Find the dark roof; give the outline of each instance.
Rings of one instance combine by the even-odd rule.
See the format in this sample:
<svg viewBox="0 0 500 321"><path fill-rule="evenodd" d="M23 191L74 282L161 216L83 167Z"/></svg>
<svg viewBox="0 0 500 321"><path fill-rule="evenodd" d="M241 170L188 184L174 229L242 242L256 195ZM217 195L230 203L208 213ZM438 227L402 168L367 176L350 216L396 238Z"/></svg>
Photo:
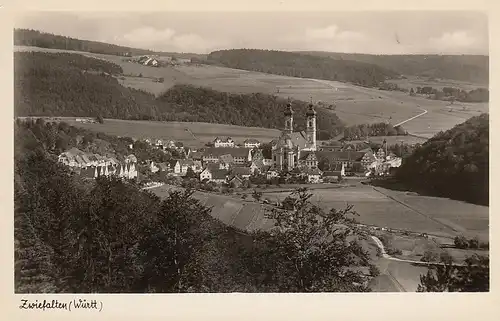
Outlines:
<svg viewBox="0 0 500 321"><path fill-rule="evenodd" d="M190 157L192 159L202 159L203 155L203 153L198 151L196 152L191 152Z"/></svg>
<svg viewBox="0 0 500 321"><path fill-rule="evenodd" d="M259 142L258 140L253 138L248 138L250 139L247 139L243 142L246 143L259 143Z"/></svg>
<svg viewBox="0 0 500 321"><path fill-rule="evenodd" d="M361 152L351 151L317 151L316 155L318 159L323 158L325 158L331 160L353 161L360 161L364 155L365 153Z"/></svg>
<svg viewBox="0 0 500 321"><path fill-rule="evenodd" d="M237 175L231 175L231 178L230 176L229 181L240 180L238 181L243 182L243 179L241 178Z"/></svg>
<svg viewBox="0 0 500 321"><path fill-rule="evenodd" d="M231 171L232 174L239 175L251 175L251 169L248 167L233 167Z"/></svg>
<svg viewBox="0 0 500 321"><path fill-rule="evenodd" d="M341 171L325 171L324 173L323 171L323 176L330 177L336 177L341 176Z"/></svg>
<svg viewBox="0 0 500 321"><path fill-rule="evenodd" d="M315 152L310 151L306 151L300 154L303 154L300 156L300 160L305 160L309 157L310 157L315 160L317 160L317 156L316 156Z"/></svg>
<svg viewBox="0 0 500 321"><path fill-rule="evenodd" d="M252 149L246 148L237 148L225 147L217 148L211 147L213 148L206 148L203 154L204 156L208 156L219 157L223 155L229 154L234 157L247 157L249 152Z"/></svg>
<svg viewBox="0 0 500 321"><path fill-rule="evenodd" d="M212 176L212 179L227 179L225 178L229 175L229 171L224 169L215 169L210 171Z"/></svg>

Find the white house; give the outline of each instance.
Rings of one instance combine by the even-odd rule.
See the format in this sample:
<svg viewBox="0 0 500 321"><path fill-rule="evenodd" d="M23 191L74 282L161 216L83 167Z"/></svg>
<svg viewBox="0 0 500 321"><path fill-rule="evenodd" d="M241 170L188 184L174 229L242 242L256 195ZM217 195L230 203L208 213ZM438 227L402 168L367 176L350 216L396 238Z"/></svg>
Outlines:
<svg viewBox="0 0 500 321"><path fill-rule="evenodd" d="M317 168L313 168L311 169L306 169L304 173L307 175L307 181L310 183L317 183L321 182L321 178L322 172Z"/></svg>
<svg viewBox="0 0 500 321"><path fill-rule="evenodd" d="M218 148L223 147L234 147L235 145L235 144L231 137L222 138L218 137L214 140L214 147Z"/></svg>
<svg viewBox="0 0 500 321"><path fill-rule="evenodd" d="M247 138L244 142L244 147L249 148L256 148L260 147L261 143L257 140L252 138L248 139Z"/></svg>
<svg viewBox="0 0 500 321"><path fill-rule="evenodd" d="M177 160L174 166L173 165L174 173L177 174L182 175L186 175L188 168L190 168L196 173L202 171L202 166L200 161L186 160Z"/></svg>
<svg viewBox="0 0 500 321"><path fill-rule="evenodd" d="M212 175L210 170L207 168L205 168L200 174L200 181L202 181L206 179L209 181L212 179Z"/></svg>

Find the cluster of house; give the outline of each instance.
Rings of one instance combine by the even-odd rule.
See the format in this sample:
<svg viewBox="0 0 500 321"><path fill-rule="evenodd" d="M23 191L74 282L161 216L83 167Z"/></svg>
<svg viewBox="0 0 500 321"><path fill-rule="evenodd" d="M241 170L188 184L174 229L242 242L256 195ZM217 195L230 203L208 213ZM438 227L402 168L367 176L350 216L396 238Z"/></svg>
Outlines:
<svg viewBox="0 0 500 321"><path fill-rule="evenodd" d="M235 148L239 147L231 137L216 137L212 143L215 148L228 147ZM258 140L253 138L248 138L250 139L246 139L243 143L243 147L248 148L259 148L261 144Z"/></svg>
<svg viewBox="0 0 500 321"><path fill-rule="evenodd" d="M58 161L67 166L85 178L95 178L103 176L107 177L113 175L121 178L132 179L137 178L138 174L136 167L137 159L134 155L129 155L122 161L117 160L116 158L103 156L96 154L84 152L76 148L71 149L58 155Z"/></svg>
<svg viewBox="0 0 500 321"><path fill-rule="evenodd" d="M214 139L210 147L194 150L184 147L182 143L169 140L164 141L147 139L146 142L161 149L171 148L184 151L185 159L177 159L157 164L150 162L148 167L152 173L163 172L169 175L186 176L189 172L203 181L208 181L218 183L233 183L237 185L252 175L259 174L270 180L283 174L299 177L310 183L328 182L338 180L345 176L355 174L364 175L379 175L388 173L401 165L401 159L381 148L375 152L369 147L357 151L355 146L338 142L319 146L316 141L316 113L311 103L306 113L306 131L293 132L293 110L289 103L284 113L285 119L285 128L280 136L271 142L271 158L265 158L259 141L255 139L247 139L242 144L238 144L230 137L218 137Z"/></svg>
<svg viewBox="0 0 500 321"><path fill-rule="evenodd" d="M178 58L169 56L153 56L145 55L138 58L136 59L137 63L147 66L158 67L162 65L175 65L186 64L191 62L191 59L182 58Z"/></svg>

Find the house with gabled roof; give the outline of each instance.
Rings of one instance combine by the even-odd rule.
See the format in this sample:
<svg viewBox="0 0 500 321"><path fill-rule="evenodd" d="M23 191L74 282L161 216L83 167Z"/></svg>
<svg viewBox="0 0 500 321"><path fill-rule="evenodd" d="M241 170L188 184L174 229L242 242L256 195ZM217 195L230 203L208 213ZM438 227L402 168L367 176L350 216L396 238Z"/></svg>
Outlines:
<svg viewBox="0 0 500 321"><path fill-rule="evenodd" d="M317 168L306 168L304 172L307 178L307 181L310 183L320 183L321 181L322 172Z"/></svg>
<svg viewBox="0 0 500 321"><path fill-rule="evenodd" d="M336 181L342 179L344 176L345 178L345 168L344 164L341 164L340 166L331 171L325 171L322 173L323 181L327 182Z"/></svg>
<svg viewBox="0 0 500 321"><path fill-rule="evenodd" d="M237 175L242 178L249 178L252 174L251 168L249 167L232 166L231 173L233 175Z"/></svg>
<svg viewBox="0 0 500 321"><path fill-rule="evenodd" d="M232 175L228 177L228 182L230 185L235 187L238 188L243 184L243 179L241 178L237 175Z"/></svg>
<svg viewBox="0 0 500 321"><path fill-rule="evenodd" d="M260 147L261 144L257 139L251 138L244 140L244 147L249 148L256 148Z"/></svg>
<svg viewBox="0 0 500 321"><path fill-rule="evenodd" d="M235 145L235 144L234 140L230 137L216 137L213 142L215 148L226 147L234 147Z"/></svg>
<svg viewBox="0 0 500 321"><path fill-rule="evenodd" d="M251 155L251 149L247 148L238 148L222 147L216 148L206 148L203 153L203 162L220 162L220 156L225 155L231 155L234 163L239 164L243 164L252 160Z"/></svg>

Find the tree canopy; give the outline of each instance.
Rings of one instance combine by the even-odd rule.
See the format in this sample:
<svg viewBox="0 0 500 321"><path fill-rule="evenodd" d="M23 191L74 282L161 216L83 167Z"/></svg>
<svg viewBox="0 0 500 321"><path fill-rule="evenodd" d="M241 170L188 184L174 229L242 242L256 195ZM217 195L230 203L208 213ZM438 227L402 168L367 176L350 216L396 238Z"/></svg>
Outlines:
<svg viewBox="0 0 500 321"><path fill-rule="evenodd" d="M402 181L410 185L441 196L449 197L485 205L489 205L489 114L484 114L473 117L449 130L437 134L415 150L412 155L406 158L397 172L397 177Z"/></svg>

